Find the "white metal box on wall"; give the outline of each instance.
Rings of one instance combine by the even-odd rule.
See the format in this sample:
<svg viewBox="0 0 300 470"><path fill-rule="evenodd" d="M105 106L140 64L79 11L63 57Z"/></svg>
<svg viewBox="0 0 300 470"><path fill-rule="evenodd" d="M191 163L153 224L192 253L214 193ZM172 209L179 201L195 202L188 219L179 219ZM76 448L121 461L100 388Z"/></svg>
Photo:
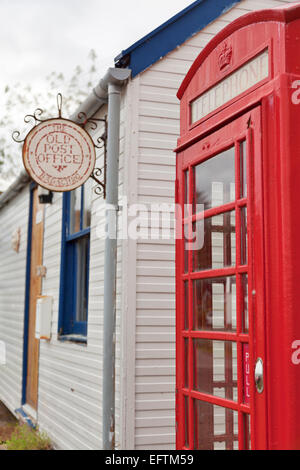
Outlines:
<svg viewBox="0 0 300 470"><path fill-rule="evenodd" d="M36 309L36 324L35 335L36 339L51 340L51 330L52 314L52 310L53 298L50 296L41 296L37 298Z"/></svg>

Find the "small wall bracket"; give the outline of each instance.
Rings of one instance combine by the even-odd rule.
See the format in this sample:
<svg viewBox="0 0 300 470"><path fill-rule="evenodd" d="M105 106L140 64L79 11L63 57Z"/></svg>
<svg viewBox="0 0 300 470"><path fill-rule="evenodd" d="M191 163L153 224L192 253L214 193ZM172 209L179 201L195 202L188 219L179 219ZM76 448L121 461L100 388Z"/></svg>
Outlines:
<svg viewBox="0 0 300 470"><path fill-rule="evenodd" d="M94 145L96 149L103 149L104 153L104 161L103 168L95 168L90 176L90 177L99 185L95 187L94 191L97 195L102 196L106 200L106 180L107 158L107 138L108 126L106 117L104 118L87 118L87 116L84 112L80 112L77 117L80 126L94 131L97 130L99 123L104 123L104 132L97 138L96 142L93 140ZM101 176L102 180L99 179Z"/></svg>

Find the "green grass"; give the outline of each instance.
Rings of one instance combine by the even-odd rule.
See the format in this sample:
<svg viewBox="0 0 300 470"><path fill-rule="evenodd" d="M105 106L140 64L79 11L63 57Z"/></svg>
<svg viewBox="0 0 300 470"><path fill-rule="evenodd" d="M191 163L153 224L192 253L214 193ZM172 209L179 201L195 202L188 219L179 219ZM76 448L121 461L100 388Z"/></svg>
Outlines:
<svg viewBox="0 0 300 470"><path fill-rule="evenodd" d="M17 425L10 423L7 424L3 425L0 426L0 445L6 443L6 441L8 441L13 433Z"/></svg>
<svg viewBox="0 0 300 470"><path fill-rule="evenodd" d="M18 425L15 429L8 440L5 443L8 450L51 450L52 448L51 442L47 435L38 431L33 429L26 425Z"/></svg>

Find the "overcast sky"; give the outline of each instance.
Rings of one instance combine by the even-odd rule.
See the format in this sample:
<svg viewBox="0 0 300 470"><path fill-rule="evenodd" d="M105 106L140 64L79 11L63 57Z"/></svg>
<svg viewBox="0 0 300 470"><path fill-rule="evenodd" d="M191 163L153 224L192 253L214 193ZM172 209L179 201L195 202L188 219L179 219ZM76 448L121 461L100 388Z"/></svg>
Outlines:
<svg viewBox="0 0 300 470"><path fill-rule="evenodd" d="M0 60L0 89L2 94L5 85L20 82L30 83L37 87L46 86L45 78L52 71L62 72L67 76L72 73L76 66L87 64L87 58L89 51L93 48L97 53L100 78L108 66L113 66L113 58L129 46L193 2L189 0L73 0L0 0L0 16L1 20L0 35L0 45L1 49Z"/></svg>
<svg viewBox="0 0 300 470"><path fill-rule="evenodd" d="M97 74L94 79L94 87L110 65L114 67L114 58L123 50L127 48L167 20L191 4L194 0L33 0L0 0L0 120L5 120L5 125L0 127L0 140L3 136L10 146L11 152L20 152L11 138L12 131L19 130L24 134L24 115L33 113L34 109L18 100L19 106L14 104L9 113L11 123L7 124L6 112L8 95L3 92L8 84L16 97L20 87L13 86L19 82L22 88L31 84L30 97L42 93L46 98L49 85L46 77L52 72L62 73L67 80L73 76L75 68L80 65L83 70L80 83L86 84L90 77L88 72L91 66L88 56L92 48L97 54ZM47 111L51 105L48 98L39 99L38 106ZM54 91L66 95L66 89L59 84L59 89ZM21 159L16 163L22 168ZM3 187L3 180L0 175L0 182Z"/></svg>

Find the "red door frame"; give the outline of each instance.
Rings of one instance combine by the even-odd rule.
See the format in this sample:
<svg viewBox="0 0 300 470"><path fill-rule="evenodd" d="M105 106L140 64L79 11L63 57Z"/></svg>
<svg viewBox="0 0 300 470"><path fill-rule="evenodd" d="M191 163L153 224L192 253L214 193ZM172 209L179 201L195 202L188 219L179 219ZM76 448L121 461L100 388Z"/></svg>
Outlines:
<svg viewBox="0 0 300 470"><path fill-rule="evenodd" d="M234 210L236 214L236 241L241 239L240 225L241 209L248 207L248 232L256 236L253 244L252 237L248 237L248 265L241 265L241 244L237 242L236 258L237 262L235 267L196 272L192 268L193 251L189 251L189 272L185 274L185 264L183 256L185 241L183 237L177 240L177 388L177 447L181 449L194 449L194 404L196 399L238 412L239 433L239 449L247 449L244 422L251 411L251 424L252 448L266 448L266 436L264 430L266 426L266 394L255 396L253 377L250 373L251 404L245 404L244 395L243 347L250 342L250 369L253 370L254 357L261 357L265 362L264 331L264 307L257 316L259 322L254 326L252 312L255 304L264 305L263 296L264 289L263 272L259 273L259 284L253 277L253 265L252 260L254 256L263 258L262 194L261 147L261 108L256 108L203 139L185 151L178 165L178 201L184 213L185 175L189 170L189 202L193 201L194 189L193 166L209 159L230 147L235 146L236 194L241 185L240 180L240 145L245 139L247 143L247 169L249 198L238 197L234 202L208 210L197 215L190 212L183 220L178 232L184 233L184 226L189 225L189 234L192 229L192 224L203 217L207 218ZM237 346L238 398L237 402L193 391L194 372L193 340L197 338L236 342ZM204 331L193 331L193 280L224 276L236 276L237 284L237 321L236 332ZM249 334L242 333L242 317L241 280L243 274L248 274L249 284ZM186 282L189 286L188 329L185 320ZM186 418L185 401L188 400L188 432L184 425ZM189 378L188 388L184 380L187 374ZM205 426L211 427L213 422L205 422ZM185 347L188 341L188 353ZM187 434L189 445L186 446ZM188 354L188 364L185 363Z"/></svg>
<svg viewBox="0 0 300 470"><path fill-rule="evenodd" d="M182 171L187 165L188 152L200 142L204 142L219 129L252 112L254 108L261 109L261 130L262 136L261 165L255 165L252 172L255 197L252 202L250 224L255 227L255 244L252 238L253 233L250 229L249 250L253 252L254 261L252 265L256 288L252 290L249 300L257 310L265 309L265 334L254 337L250 375L252 383L251 406L255 411L254 416L264 416L263 422L252 423L252 448L277 449L300 449L300 381L299 362L295 361L294 344L300 340L300 291L299 287L300 271L300 246L299 241L300 223L296 215L299 209L300 185L300 104L294 102L295 86L300 81L299 54L300 4L277 9L255 12L238 19L214 37L193 64L178 93L181 103L181 133L177 149L177 164L176 199L182 205L183 189ZM232 73L253 56L266 48L269 52L269 77L214 111L194 125L190 123L190 103L198 96ZM177 448L184 448L182 391L183 387L182 338L182 315L183 309L182 274L183 258L182 241L176 240L177 312ZM261 348L265 348L264 399L253 388L254 361ZM221 70L218 66L218 58L225 46L230 47L232 54L226 67ZM247 130L254 156L258 154L255 147L259 139L255 139L254 119ZM255 313L255 330L259 331L264 327L259 322L264 316ZM213 151L207 149L207 156Z"/></svg>

